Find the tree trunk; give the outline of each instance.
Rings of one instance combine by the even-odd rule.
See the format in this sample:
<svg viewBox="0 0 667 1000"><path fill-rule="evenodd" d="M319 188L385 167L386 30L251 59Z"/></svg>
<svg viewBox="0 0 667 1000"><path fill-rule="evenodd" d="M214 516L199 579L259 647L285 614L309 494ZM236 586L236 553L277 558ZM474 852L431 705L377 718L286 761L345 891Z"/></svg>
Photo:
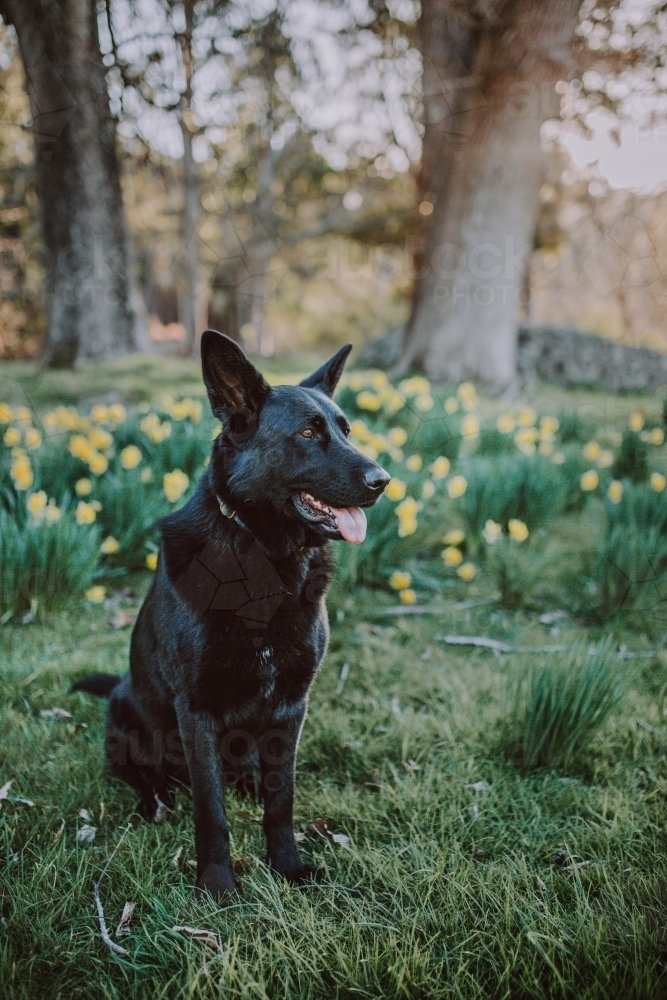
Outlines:
<svg viewBox="0 0 667 1000"><path fill-rule="evenodd" d="M198 178L192 151L193 135L192 85L194 70L192 47L194 27L194 0L188 0L184 5L185 21L185 31L178 36L185 73L185 89L182 96L180 120L184 149L183 163L184 203L183 228L184 256L182 310L182 321L186 329L188 355L195 355L198 309L198 281L199 259L198 237L199 191Z"/></svg>
<svg viewBox="0 0 667 1000"><path fill-rule="evenodd" d="M104 67L99 47L95 0L0 0L0 14L16 28L33 116L36 185L40 202L41 224L45 254L47 322L44 363L54 366L71 366L80 361L108 358L134 349L134 316L130 303L130 267L115 139L115 124L109 109Z"/></svg>
<svg viewBox="0 0 667 1000"><path fill-rule="evenodd" d="M566 70L581 0L508 0L493 17L460 25L454 67L461 65L459 52L469 51L470 70L437 86L437 71L424 77L426 117L439 121L440 157L433 157L433 127L426 131L426 175L437 197L428 236L425 264L417 284L412 313L398 372L421 367L435 381L481 380L492 392L511 388L516 376L516 321L526 257L530 250L543 173L539 130L545 119L558 113L552 86ZM424 39L443 29L442 0L428 0L421 15L434 21L421 27ZM442 98L449 92L459 93L458 103ZM474 13L475 4L466 8L468 17Z"/></svg>

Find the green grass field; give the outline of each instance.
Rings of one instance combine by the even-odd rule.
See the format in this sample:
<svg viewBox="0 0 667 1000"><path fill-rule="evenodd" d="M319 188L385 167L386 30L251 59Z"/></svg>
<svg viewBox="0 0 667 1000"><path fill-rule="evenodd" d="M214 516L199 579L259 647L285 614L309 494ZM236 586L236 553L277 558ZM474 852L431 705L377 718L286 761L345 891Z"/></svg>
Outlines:
<svg viewBox="0 0 667 1000"><path fill-rule="evenodd" d="M298 762L296 818L303 854L322 870L322 882L302 892L282 885L267 871L257 805L229 796L233 857L238 861L241 895L227 908L194 900L194 837L189 795L180 791L176 811L157 826L139 820L133 791L111 780L103 767L104 703L67 692L72 679L94 670L125 671L130 632L108 624L120 610L133 614L150 581L148 572L109 579L107 605L90 606L81 597L34 621L11 617L0 628L0 787L12 782L0 804L0 996L11 998L263 998L293 1000L347 998L652 999L667 996L667 649L657 648L667 627L662 603L600 624L571 610L571 591L593 549L597 507L589 505L549 526L550 560L539 583L518 611L499 606L494 576L484 567L470 585L455 579L421 599L433 614L391 611L398 599L386 590L334 586L329 601L332 632L329 653L313 690ZM494 655L489 649L447 646L439 637L450 634L494 638L516 648L599 643L603 637L642 656L621 660L630 688L589 746L562 771L520 767L513 749L512 699L518 676L540 653ZM195 366L183 387L169 361L118 376L97 369L77 378L56 373L36 386L41 374L28 366L4 366L3 379L29 394L36 407L119 391L131 403L134 393L198 392ZM555 410L567 404L599 423L623 422L636 406L659 409L654 399L541 387L538 405ZM99 887L112 937L126 901L137 903L124 956L112 953L101 939L92 888L125 833ZM218 934L219 949L173 931L181 924ZM318 818L350 842L338 844L316 832ZM97 828L92 843L76 840L83 825ZM540 616L564 608L566 616L542 624ZM487 414L502 404L482 401Z"/></svg>

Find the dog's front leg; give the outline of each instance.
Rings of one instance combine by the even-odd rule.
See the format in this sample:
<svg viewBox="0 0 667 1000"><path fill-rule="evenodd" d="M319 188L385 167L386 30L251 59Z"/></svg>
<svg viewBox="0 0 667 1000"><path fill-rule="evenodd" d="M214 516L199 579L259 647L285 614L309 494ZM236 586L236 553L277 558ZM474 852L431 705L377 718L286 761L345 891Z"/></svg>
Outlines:
<svg viewBox="0 0 667 1000"><path fill-rule="evenodd" d="M229 846L229 827L224 808L222 775L216 728L212 721L193 715L185 704L177 704L176 708L180 732L184 747L192 790L197 864L197 895L208 893L217 898L234 890L236 886Z"/></svg>
<svg viewBox="0 0 667 1000"><path fill-rule="evenodd" d="M265 734L260 745L261 788L264 805L263 827L266 836L268 861L271 868L291 883L300 884L314 877L316 870L303 862L295 843L293 825L294 779L296 751L305 712L305 706L297 716L279 729L275 729Z"/></svg>

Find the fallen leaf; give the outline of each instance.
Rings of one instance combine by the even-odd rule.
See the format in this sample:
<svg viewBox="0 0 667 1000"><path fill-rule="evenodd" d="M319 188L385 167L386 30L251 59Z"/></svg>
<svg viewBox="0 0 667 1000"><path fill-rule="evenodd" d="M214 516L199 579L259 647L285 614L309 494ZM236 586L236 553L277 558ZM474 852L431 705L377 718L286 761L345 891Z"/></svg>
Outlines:
<svg viewBox="0 0 667 1000"><path fill-rule="evenodd" d="M468 813L472 820L476 820L479 816L479 811L480 813L479 807L476 803L467 808Z"/></svg>
<svg viewBox="0 0 667 1000"><path fill-rule="evenodd" d="M391 703L391 711L396 717L400 719L403 715L398 697L393 697Z"/></svg>
<svg viewBox="0 0 667 1000"><path fill-rule="evenodd" d="M76 836L76 841L83 844L88 843L92 843L94 840L97 832L97 828L88 824L84 824L79 829Z"/></svg>
<svg viewBox="0 0 667 1000"><path fill-rule="evenodd" d="M364 785L374 792L379 792L381 789L380 778L378 770L374 769L369 776L369 781Z"/></svg>
<svg viewBox="0 0 667 1000"><path fill-rule="evenodd" d="M331 836L326 822L322 818L318 818L306 826L307 832L328 840Z"/></svg>
<svg viewBox="0 0 667 1000"><path fill-rule="evenodd" d="M171 867L175 869L179 868L179 861L183 851L183 847L181 845L177 850L175 854L170 863Z"/></svg>
<svg viewBox="0 0 667 1000"><path fill-rule="evenodd" d="M70 720L74 717L69 712L59 707L54 707L53 709L41 710L39 714L42 719Z"/></svg>
<svg viewBox="0 0 667 1000"><path fill-rule="evenodd" d="M568 872L576 870L586 870L591 868L595 866L595 861L587 860L567 866L563 868L563 872Z"/></svg>
<svg viewBox="0 0 667 1000"><path fill-rule="evenodd" d="M546 891L546 885L543 881L539 876L535 875L533 881L535 889L542 891Z"/></svg>
<svg viewBox="0 0 667 1000"><path fill-rule="evenodd" d="M256 823L261 825L262 823L261 818L256 817L247 811L243 810L232 810L232 814L245 821L250 822Z"/></svg>
<svg viewBox="0 0 667 1000"><path fill-rule="evenodd" d="M294 834L294 838L296 843L300 843L307 839L305 833L301 832L295 832Z"/></svg>
<svg viewBox="0 0 667 1000"><path fill-rule="evenodd" d="M187 865L191 867L196 869L197 867L197 861L192 859L188 859L186 862Z"/></svg>
<svg viewBox="0 0 667 1000"><path fill-rule="evenodd" d="M181 935L198 940L205 944L213 950L219 950L221 946L219 936L215 933L211 931L191 927L183 925L172 927L172 931Z"/></svg>
<svg viewBox="0 0 667 1000"><path fill-rule="evenodd" d="M10 788L13 783L13 779L9 779L0 789L0 809L2 806L2 801L7 800L8 793Z"/></svg>
<svg viewBox="0 0 667 1000"><path fill-rule="evenodd" d="M467 785L466 787L480 793L490 791L490 786L483 780L481 780Z"/></svg>
<svg viewBox="0 0 667 1000"><path fill-rule="evenodd" d="M477 861L483 861L486 857L486 851L480 848L476 848L473 852L472 858Z"/></svg>
<svg viewBox="0 0 667 1000"><path fill-rule="evenodd" d="M131 935L131 930L130 926L133 914L137 904L133 902L126 902L123 909L121 919L116 929L115 936L119 938L125 937Z"/></svg>
<svg viewBox="0 0 667 1000"><path fill-rule="evenodd" d="M233 868L234 872L238 874L242 874L250 869L253 860L249 857L243 857L238 859L233 862Z"/></svg>
<svg viewBox="0 0 667 1000"><path fill-rule="evenodd" d="M67 728L68 733L72 736L76 735L79 732L84 730L88 728L88 724L84 722L77 722L73 723L68 723L66 728Z"/></svg>
<svg viewBox="0 0 667 1000"><path fill-rule="evenodd" d="M156 806L156 810L152 821L157 824L162 823L170 812L172 811L162 802L157 794L155 794Z"/></svg>
<svg viewBox="0 0 667 1000"><path fill-rule="evenodd" d="M422 653L420 657L421 661L428 661L431 657L433 650L433 646L427 646Z"/></svg>
<svg viewBox="0 0 667 1000"><path fill-rule="evenodd" d="M91 813L87 809L83 808L78 811L78 817L86 823L91 823L92 819Z"/></svg>
<svg viewBox="0 0 667 1000"><path fill-rule="evenodd" d="M123 610L119 610L109 621L111 628L115 630L121 630L134 624L135 619L134 616Z"/></svg>
<svg viewBox="0 0 667 1000"><path fill-rule="evenodd" d="M350 839L347 835L340 833L336 833L331 835L331 839L333 843L345 849L350 849Z"/></svg>
<svg viewBox="0 0 667 1000"><path fill-rule="evenodd" d="M19 797L8 800L15 803L24 805L32 808L36 805L32 800L25 798Z"/></svg>
<svg viewBox="0 0 667 1000"><path fill-rule="evenodd" d="M540 623L547 625L552 624L567 617L567 612L558 609L557 611L549 612L542 614L539 618Z"/></svg>
<svg viewBox="0 0 667 1000"><path fill-rule="evenodd" d="M561 849L554 852L551 858L551 863L559 867L563 866L567 858L566 852Z"/></svg>
<svg viewBox="0 0 667 1000"><path fill-rule="evenodd" d="M402 764L403 769L410 773L414 773L422 769L414 760L403 761Z"/></svg>

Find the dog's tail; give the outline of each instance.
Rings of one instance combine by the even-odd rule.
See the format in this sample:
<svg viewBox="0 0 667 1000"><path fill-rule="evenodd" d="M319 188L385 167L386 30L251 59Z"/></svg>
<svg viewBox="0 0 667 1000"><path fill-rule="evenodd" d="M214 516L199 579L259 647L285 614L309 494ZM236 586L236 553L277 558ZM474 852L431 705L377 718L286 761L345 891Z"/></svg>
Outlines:
<svg viewBox="0 0 667 1000"><path fill-rule="evenodd" d="M70 689L70 693L81 691L86 692L101 697L109 697L113 690L120 681L122 677L100 672L88 675L73 684Z"/></svg>

